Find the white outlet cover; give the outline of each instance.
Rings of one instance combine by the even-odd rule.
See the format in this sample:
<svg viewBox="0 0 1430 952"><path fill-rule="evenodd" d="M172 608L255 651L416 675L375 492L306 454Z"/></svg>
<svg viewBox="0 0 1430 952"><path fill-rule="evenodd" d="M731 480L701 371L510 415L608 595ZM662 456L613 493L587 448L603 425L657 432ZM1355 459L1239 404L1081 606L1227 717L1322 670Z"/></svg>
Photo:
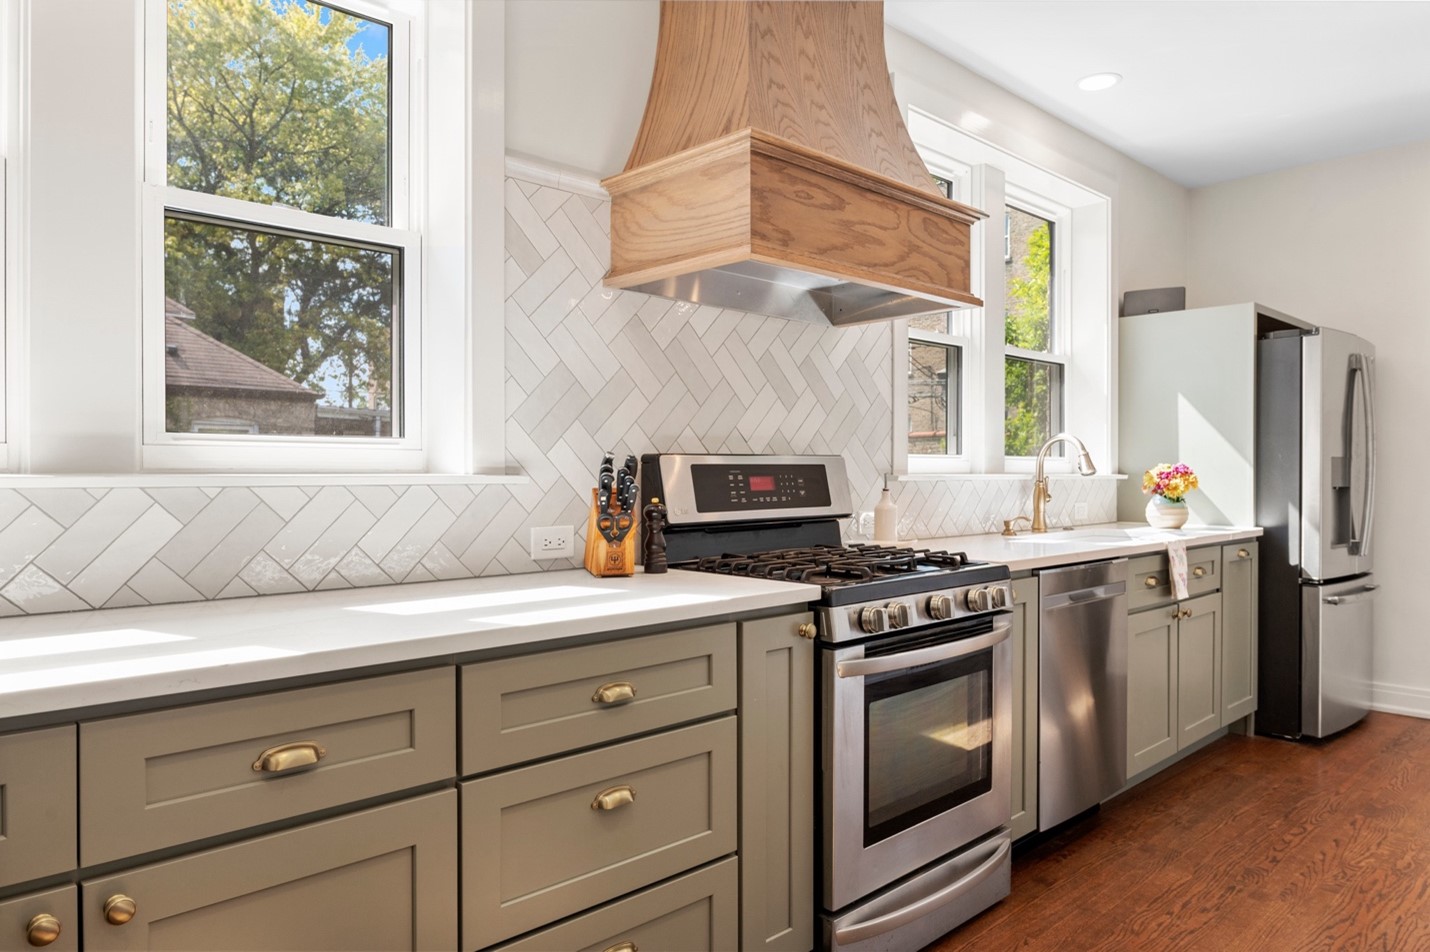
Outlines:
<svg viewBox="0 0 1430 952"><path fill-rule="evenodd" d="M547 527L533 527L530 531L529 549L531 560L538 561L570 557L574 555L573 526L549 526Z"/></svg>

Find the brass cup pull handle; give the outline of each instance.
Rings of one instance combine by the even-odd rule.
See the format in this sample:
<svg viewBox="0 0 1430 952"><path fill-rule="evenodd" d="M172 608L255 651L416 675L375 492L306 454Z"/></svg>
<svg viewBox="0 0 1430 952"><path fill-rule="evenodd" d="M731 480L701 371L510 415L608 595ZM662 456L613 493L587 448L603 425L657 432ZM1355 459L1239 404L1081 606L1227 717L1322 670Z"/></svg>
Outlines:
<svg viewBox="0 0 1430 952"><path fill-rule="evenodd" d="M135 915L137 911L137 905L134 899L122 894L116 894L106 900L103 907L104 920L113 925L122 925L130 921Z"/></svg>
<svg viewBox="0 0 1430 952"><path fill-rule="evenodd" d="M1204 577L1207 573L1206 567L1198 566L1193 568L1193 576L1197 578Z"/></svg>
<svg viewBox="0 0 1430 952"><path fill-rule="evenodd" d="M313 765L328 755L326 748L314 741L301 741L276 746L263 751L253 763L252 768L255 772L266 773L279 773Z"/></svg>
<svg viewBox="0 0 1430 952"><path fill-rule="evenodd" d="M47 913L42 913L34 916L29 922L26 931L28 943L32 946L39 947L46 946L54 942L61 933L61 924L55 916Z"/></svg>
<svg viewBox="0 0 1430 952"><path fill-rule="evenodd" d="M603 951L605 952L639 952L638 946L633 942L626 940L610 946Z"/></svg>
<svg viewBox="0 0 1430 952"><path fill-rule="evenodd" d="M635 793L632 787L628 785L619 785L607 789L597 794L591 804L591 810L612 811L633 803L635 799Z"/></svg>
<svg viewBox="0 0 1430 952"><path fill-rule="evenodd" d="M1144 583L1148 589L1155 588L1161 583L1157 576L1147 576Z"/></svg>
<svg viewBox="0 0 1430 952"><path fill-rule="evenodd" d="M625 702L634 698L636 694L633 684L627 681L616 681L601 685L592 696L593 703L611 705Z"/></svg>
<svg viewBox="0 0 1430 952"><path fill-rule="evenodd" d="M1237 551L1237 557L1242 559L1249 557L1249 550L1245 548L1239 548Z"/></svg>

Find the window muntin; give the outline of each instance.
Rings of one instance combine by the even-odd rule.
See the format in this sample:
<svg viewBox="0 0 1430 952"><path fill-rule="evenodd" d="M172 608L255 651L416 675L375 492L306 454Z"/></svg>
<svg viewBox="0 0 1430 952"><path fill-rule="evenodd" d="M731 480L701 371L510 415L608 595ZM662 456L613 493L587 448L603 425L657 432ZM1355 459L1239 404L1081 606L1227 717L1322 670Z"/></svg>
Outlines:
<svg viewBox="0 0 1430 952"><path fill-rule="evenodd" d="M345 3L342 10L309 0L165 0L154 5L163 27L162 56L162 104L151 94L151 113L161 108L164 133L151 147L148 175L152 190L145 286L146 329L145 442L162 447L268 444L273 447L339 443L404 450L404 462L373 465L410 468L418 425L418 239L407 227L408 111L405 107L407 22L377 6ZM209 358L197 368L180 364L201 352Z"/></svg>
<svg viewBox="0 0 1430 952"><path fill-rule="evenodd" d="M962 347L958 339L953 336L952 313L948 311L914 317L908 320L907 454L922 456L955 456L961 453L961 433ZM934 183L946 197L953 197L954 183L950 179L934 176Z"/></svg>

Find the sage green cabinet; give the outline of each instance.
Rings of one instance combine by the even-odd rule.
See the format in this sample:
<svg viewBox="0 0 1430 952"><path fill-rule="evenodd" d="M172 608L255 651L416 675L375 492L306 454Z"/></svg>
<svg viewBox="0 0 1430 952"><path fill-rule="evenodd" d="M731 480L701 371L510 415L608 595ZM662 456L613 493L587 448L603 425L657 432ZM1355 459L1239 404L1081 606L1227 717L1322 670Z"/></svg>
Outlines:
<svg viewBox="0 0 1430 952"><path fill-rule="evenodd" d="M76 794L77 770L75 725L64 726L0 735L0 887L70 870L75 866L77 850ZM5 948L4 939L0 937L0 948Z"/></svg>
<svg viewBox="0 0 1430 952"><path fill-rule="evenodd" d="M1226 725L1253 713L1257 707L1257 645L1258 589L1259 575L1257 542L1247 541L1225 545L1222 549L1223 576L1222 585L1222 646L1221 724Z"/></svg>
<svg viewBox="0 0 1430 952"><path fill-rule="evenodd" d="M1177 722L1179 751L1221 727L1221 594L1208 594L1179 603L1180 615L1177 626Z"/></svg>
<svg viewBox="0 0 1430 952"><path fill-rule="evenodd" d="M1128 616L1128 778L1133 777L1236 720L1254 712L1256 705L1257 547L1254 542L1239 542L1221 546L1205 546L1188 551L1188 586L1191 597L1174 602L1165 554L1134 559L1130 571L1137 609Z"/></svg>
<svg viewBox="0 0 1430 952"><path fill-rule="evenodd" d="M1127 773L1129 778L1176 753L1178 741L1177 707L1178 667L1177 633L1179 609L1172 605L1128 614L1128 682Z"/></svg>
<svg viewBox="0 0 1430 952"><path fill-rule="evenodd" d="M1039 653L1038 579L1030 574L1013 578L1012 627L1012 766L1010 831L1014 840L1037 829Z"/></svg>
<svg viewBox="0 0 1430 952"><path fill-rule="evenodd" d="M747 951L807 952L813 946L814 874L813 831L814 645L801 631L813 622L809 613L740 622L740 696L739 713L741 774L740 867L740 947Z"/></svg>
<svg viewBox="0 0 1430 952"><path fill-rule="evenodd" d="M447 790L81 882L81 909L85 950L312 949L379 950L457 948L457 792ZM132 917L117 924L105 906L130 899Z"/></svg>
<svg viewBox="0 0 1430 952"><path fill-rule="evenodd" d="M1214 593L1129 614L1128 623L1128 774L1130 778L1220 728L1221 594Z"/></svg>
<svg viewBox="0 0 1430 952"><path fill-rule="evenodd" d="M43 946L49 952L78 952L80 931L77 910L78 888L72 884L0 900L0 949L17 950Z"/></svg>

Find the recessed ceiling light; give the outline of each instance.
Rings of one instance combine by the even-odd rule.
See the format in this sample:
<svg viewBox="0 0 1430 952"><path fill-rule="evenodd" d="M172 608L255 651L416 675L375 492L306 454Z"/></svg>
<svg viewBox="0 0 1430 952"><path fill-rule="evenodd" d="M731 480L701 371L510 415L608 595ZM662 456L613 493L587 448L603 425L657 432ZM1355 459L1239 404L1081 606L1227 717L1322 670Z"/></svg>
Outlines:
<svg viewBox="0 0 1430 952"><path fill-rule="evenodd" d="M1080 79L1077 84L1080 89L1086 91L1099 91L1113 87L1122 80L1122 76L1114 72L1102 72L1088 75Z"/></svg>

